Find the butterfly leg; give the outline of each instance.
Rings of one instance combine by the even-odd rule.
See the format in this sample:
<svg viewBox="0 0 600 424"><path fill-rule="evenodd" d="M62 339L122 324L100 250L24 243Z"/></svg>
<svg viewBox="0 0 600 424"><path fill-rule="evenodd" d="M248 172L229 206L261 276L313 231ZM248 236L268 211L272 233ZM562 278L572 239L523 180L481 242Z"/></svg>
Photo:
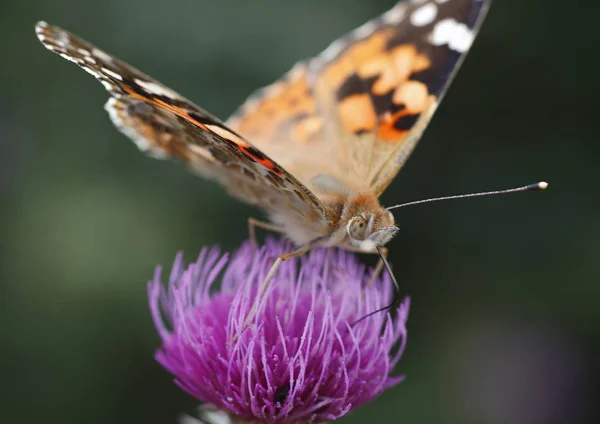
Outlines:
<svg viewBox="0 0 600 424"><path fill-rule="evenodd" d="M266 290L271 279L272 279L281 263L286 260L296 257L300 256L305 253L312 249L312 245L308 244L300 248L293 252L287 254L283 254L278 257L273 264L270 269L262 283L260 287L256 297L250 310L241 329L245 329L249 324L255 313L259 303L261 300Z"/></svg>
<svg viewBox="0 0 600 424"><path fill-rule="evenodd" d="M250 217L248 220L248 230L249 238L253 246L256 247L258 246L256 236L256 227L261 228L266 230L281 233L285 232L283 228L273 224Z"/></svg>

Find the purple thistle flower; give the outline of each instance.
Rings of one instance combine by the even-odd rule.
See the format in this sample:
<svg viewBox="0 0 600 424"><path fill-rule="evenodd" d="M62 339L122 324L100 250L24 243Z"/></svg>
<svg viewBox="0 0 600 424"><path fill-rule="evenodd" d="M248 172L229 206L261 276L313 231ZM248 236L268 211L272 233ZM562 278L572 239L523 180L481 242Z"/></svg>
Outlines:
<svg viewBox="0 0 600 424"><path fill-rule="evenodd" d="M157 361L173 375L177 384L191 395L218 408L243 421L277 423L330 421L371 400L388 388L402 381L403 376L388 376L402 355L406 341L406 322L409 306L408 298L398 307L396 319L386 312L377 314L352 327L351 322L390 302L393 295L392 285L385 271L367 290L362 287L371 276L352 254L341 250L316 249L301 258L284 262L271 282L249 324L243 326L259 287L276 257L290 248L287 243L269 240L257 252L246 242L230 259L216 248L202 250L196 263L185 268L181 252L176 258L166 290L161 283L161 268L157 268L154 278L148 285L151 313L163 344L156 354ZM219 290L215 286L220 274L223 281Z"/></svg>

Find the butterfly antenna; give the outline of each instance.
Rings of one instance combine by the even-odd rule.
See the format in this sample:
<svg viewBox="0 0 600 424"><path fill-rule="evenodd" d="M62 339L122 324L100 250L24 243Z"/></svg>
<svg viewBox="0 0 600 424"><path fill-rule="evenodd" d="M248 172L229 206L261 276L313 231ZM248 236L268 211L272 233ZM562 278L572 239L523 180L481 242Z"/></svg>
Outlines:
<svg viewBox="0 0 600 424"><path fill-rule="evenodd" d="M439 201L443 200L460 199L475 197L479 197L496 195L520 192L545 190L548 186L548 182L540 182L516 188L503 190L467 194L450 196L433 198L422 200L405 203L386 208L388 210L419 204Z"/></svg>
<svg viewBox="0 0 600 424"><path fill-rule="evenodd" d="M364 320L376 314L390 309L400 304L400 288L398 283L393 273L385 255L382 253L381 249L378 245L376 248L379 255L387 271L391 278L395 288L395 295L394 299L392 303L386 306L373 311L353 322L350 326L354 326Z"/></svg>

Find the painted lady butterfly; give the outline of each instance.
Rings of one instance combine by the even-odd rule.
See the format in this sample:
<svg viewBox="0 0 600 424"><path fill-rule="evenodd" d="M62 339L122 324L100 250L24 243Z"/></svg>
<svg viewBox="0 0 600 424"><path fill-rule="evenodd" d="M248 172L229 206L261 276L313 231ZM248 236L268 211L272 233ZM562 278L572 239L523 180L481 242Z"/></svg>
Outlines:
<svg viewBox="0 0 600 424"><path fill-rule="evenodd" d="M264 209L273 223L270 227L278 228L305 251L315 245L336 246L372 253L385 245L397 232L393 215L379 204L378 199L402 166L420 138L472 43L491 0L404 0L387 12L337 40L316 58L298 64L280 80L256 92L224 123L177 93L132 67L66 31L43 22L36 24L37 36L44 46L76 64L98 79L111 95L105 107L115 125L143 151L156 158L176 157L199 174L217 181L235 197Z"/></svg>

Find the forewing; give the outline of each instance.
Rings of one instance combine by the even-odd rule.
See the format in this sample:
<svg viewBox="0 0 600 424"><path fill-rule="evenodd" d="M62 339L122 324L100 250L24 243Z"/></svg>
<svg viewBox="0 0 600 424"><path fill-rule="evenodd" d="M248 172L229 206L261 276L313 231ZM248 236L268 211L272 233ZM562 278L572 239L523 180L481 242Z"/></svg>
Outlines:
<svg viewBox="0 0 600 424"><path fill-rule="evenodd" d="M492 0L415 0L401 2L387 12L334 42L319 56L297 66L281 80L255 93L227 122L296 176L317 194L324 182L326 187L352 191L368 190L380 195L393 179L416 145L470 46Z"/></svg>
<svg viewBox="0 0 600 424"><path fill-rule="evenodd" d="M326 131L332 128L326 121L327 112L317 100L313 84L309 79L309 68L312 62L300 62L278 81L253 93L246 101L227 121L227 125L244 136L271 157L277 157L281 164L312 190L316 189L313 183L313 178L327 170L327 175L348 175L347 166L351 164L340 158L347 152L342 149L348 146L340 145L340 135L336 132L326 136ZM346 184L353 182L351 177Z"/></svg>
<svg viewBox="0 0 600 424"><path fill-rule="evenodd" d="M99 80L111 95L105 107L117 128L133 140L141 150L156 158L175 158L184 162L188 167L204 176L217 180L235 197L263 208L269 213L278 212L294 216L302 222L326 222L325 212L322 204L308 189L279 165L216 118L170 89L125 63L102 51L71 33L41 21L36 27L36 34L45 47L79 66Z"/></svg>

